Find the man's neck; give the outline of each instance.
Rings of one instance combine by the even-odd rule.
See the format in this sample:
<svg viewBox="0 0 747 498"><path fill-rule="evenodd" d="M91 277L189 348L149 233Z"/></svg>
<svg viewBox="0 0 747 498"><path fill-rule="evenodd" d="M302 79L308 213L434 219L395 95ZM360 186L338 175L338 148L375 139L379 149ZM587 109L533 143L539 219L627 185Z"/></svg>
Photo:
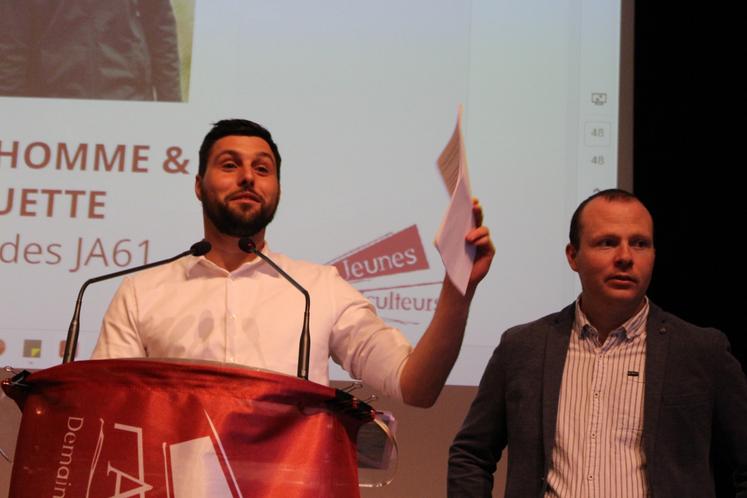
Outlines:
<svg viewBox="0 0 747 498"><path fill-rule="evenodd" d="M613 306L608 303L596 303L592 300L584 298L582 293L580 304L581 309L584 313L592 326L598 331L600 343L603 343L612 331L617 329L642 309L645 303L645 298L637 303L615 303Z"/></svg>
<svg viewBox="0 0 747 498"><path fill-rule="evenodd" d="M214 230L209 230L206 226L205 233L205 238L211 243L212 247L211 251L207 253L206 258L218 266L229 272L233 271L245 263L253 260L258 257L253 254L247 253L240 249L238 243L239 238L223 234ZM259 233L251 237L257 248L261 250L265 246L264 230Z"/></svg>

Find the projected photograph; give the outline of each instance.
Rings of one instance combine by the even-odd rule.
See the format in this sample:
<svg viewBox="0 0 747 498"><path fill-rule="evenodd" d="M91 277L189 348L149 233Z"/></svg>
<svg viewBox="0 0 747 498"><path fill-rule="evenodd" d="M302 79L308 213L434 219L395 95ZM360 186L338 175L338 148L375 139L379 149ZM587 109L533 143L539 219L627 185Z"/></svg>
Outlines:
<svg viewBox="0 0 747 498"><path fill-rule="evenodd" d="M105 2L83 2L79 0L32 0L26 1L0 0L0 96L117 100L180 102L188 100L194 9L194 0L152 0L141 2L126 0L112 0Z"/></svg>

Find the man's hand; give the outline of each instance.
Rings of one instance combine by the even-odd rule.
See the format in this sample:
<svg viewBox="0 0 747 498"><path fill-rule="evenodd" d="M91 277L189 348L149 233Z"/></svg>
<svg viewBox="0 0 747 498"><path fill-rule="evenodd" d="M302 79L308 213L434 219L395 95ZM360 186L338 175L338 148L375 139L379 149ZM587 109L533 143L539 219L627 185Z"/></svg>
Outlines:
<svg viewBox="0 0 747 498"><path fill-rule="evenodd" d="M413 350L403 368L400 377L400 385L404 401L409 404L422 407L432 406L438 397L458 356L466 325L470 303L478 284L488 273L495 251L488 229L482 225L483 217L482 209L477 199L473 199L473 210L476 227L467 234L465 240L476 247L475 257L466 295L462 295L452 283L448 277L444 279L438 303L432 319L423 336Z"/></svg>
<svg viewBox="0 0 747 498"><path fill-rule="evenodd" d="M473 294L478 284L487 274L495 254L495 248L490 237L489 229L482 225L483 219L483 214L482 207L477 198L473 198L473 214L476 227L466 235L465 240L476 247L475 257L471 274L470 274L467 291L469 296Z"/></svg>

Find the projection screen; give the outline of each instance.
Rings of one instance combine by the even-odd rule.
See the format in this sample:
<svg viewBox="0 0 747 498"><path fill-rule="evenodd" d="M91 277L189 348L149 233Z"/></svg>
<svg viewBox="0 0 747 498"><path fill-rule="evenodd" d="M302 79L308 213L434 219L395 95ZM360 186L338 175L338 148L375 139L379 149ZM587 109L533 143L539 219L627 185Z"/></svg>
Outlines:
<svg viewBox="0 0 747 498"><path fill-rule="evenodd" d="M266 235L271 249L298 258L337 265L341 274L370 299L382 317L416 343L432 316L445 270L432 242L450 199L434 163L453 130L459 105L464 104L464 126L473 191L482 203L498 254L475 298L462 351L448 383L474 386L504 329L551 312L572 301L580 289L564 258L568 221L578 201L596 190L617 185L625 143L620 143L622 109L631 103L621 98L621 3L617 0L458 1L454 0L274 2L173 0L158 11L124 9L136 40L148 51L129 58L138 45L112 43L94 57L79 53L119 27L94 23L73 1L48 9L33 9L34 2L3 2L0 48L0 310L0 363L20 368L44 368L59 363L77 290L86 278L181 253L202 236L201 206L193 194L199 143L212 122L223 118L244 116L270 128L283 154L281 206ZM91 286L84 301L78 358L88 358L95 343L101 319L119 280ZM334 366L332 378L345 378L345 372ZM100 2L104 10L119 2Z"/></svg>

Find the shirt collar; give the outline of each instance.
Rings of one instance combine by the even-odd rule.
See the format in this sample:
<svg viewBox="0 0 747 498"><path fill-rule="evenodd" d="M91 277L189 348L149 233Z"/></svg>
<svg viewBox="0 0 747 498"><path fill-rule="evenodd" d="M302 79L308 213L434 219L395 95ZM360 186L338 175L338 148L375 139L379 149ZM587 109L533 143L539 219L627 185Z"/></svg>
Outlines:
<svg viewBox="0 0 747 498"><path fill-rule="evenodd" d="M184 267L187 278L191 278L201 276L212 276L217 275L226 276L239 275L243 273L248 272L254 269L259 265L264 264L264 261L258 257L250 261L244 263L233 271L230 272L212 262L204 256L188 256L184 258ZM266 240L260 252L273 259Z"/></svg>
<svg viewBox="0 0 747 498"><path fill-rule="evenodd" d="M616 329L611 331L610 335L620 332L627 340L631 340L644 332L650 306L648 298L644 295L644 304L640 310ZM580 296L576 299L575 310L574 325L573 330L577 331L581 337L587 337L591 334L595 335L598 333L594 326L589 321L587 317L581 308L580 303Z"/></svg>

